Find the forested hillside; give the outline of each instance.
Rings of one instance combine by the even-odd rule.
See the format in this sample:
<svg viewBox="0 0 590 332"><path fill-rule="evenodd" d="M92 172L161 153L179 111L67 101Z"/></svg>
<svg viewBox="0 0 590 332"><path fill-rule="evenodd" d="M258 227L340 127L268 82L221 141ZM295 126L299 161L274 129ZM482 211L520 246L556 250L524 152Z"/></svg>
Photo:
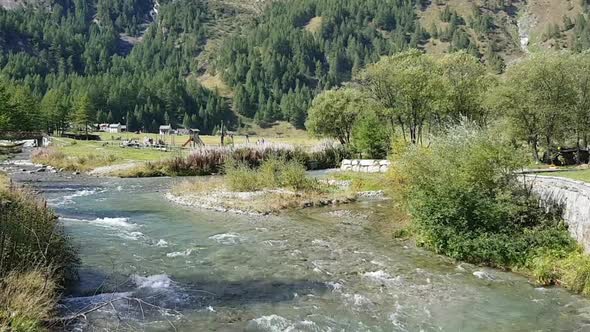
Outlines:
<svg viewBox="0 0 590 332"><path fill-rule="evenodd" d="M320 92L353 80L360 70L384 56L415 47L429 53L443 53L464 50L476 56L493 72L503 72L507 64L529 52L542 48L584 50L590 48L590 30L586 0L432 0L295 0L273 1L215 0L208 1L186 0L37 0L39 1L1 3L6 9L0 11L0 72L3 80L15 82L31 95L39 111L39 125L51 130L58 130L70 123L122 122L132 130L154 131L163 123L196 127L207 133L213 132L222 121L234 128L239 125L238 117L254 118L260 126L284 119L301 129L304 125L311 100Z"/></svg>
<svg viewBox="0 0 590 332"><path fill-rule="evenodd" d="M172 1L154 5L147 1L93 0L59 0L47 5L32 6L10 11L0 11L0 43L3 51L0 57L1 75L23 84L41 99L42 110L50 128L67 122L65 117L90 118L91 122L126 122L131 130L143 129L153 131L162 123L176 123L185 120L190 125L196 125L209 132L223 119L231 122L233 118L228 104L214 93L200 87L196 81L184 79L196 66L194 59L200 52L207 38L205 25L212 16L206 4L188 0ZM136 45L124 45L131 42Z"/></svg>

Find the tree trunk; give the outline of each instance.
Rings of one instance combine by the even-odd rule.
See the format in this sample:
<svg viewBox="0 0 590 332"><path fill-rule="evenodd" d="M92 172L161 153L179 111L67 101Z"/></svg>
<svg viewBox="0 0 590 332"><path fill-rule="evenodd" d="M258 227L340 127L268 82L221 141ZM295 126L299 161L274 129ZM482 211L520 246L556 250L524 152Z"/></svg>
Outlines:
<svg viewBox="0 0 590 332"><path fill-rule="evenodd" d="M551 140L550 136L547 136L545 137L546 141L546 145L547 161L549 164L553 164L553 150L551 146Z"/></svg>
<svg viewBox="0 0 590 332"><path fill-rule="evenodd" d="M533 156L535 163L539 163L540 160L539 157L537 142L535 140L531 140L529 144L531 145Z"/></svg>
<svg viewBox="0 0 590 332"><path fill-rule="evenodd" d="M580 140L580 135L579 130L576 130L576 165L580 165L581 163L581 157Z"/></svg>

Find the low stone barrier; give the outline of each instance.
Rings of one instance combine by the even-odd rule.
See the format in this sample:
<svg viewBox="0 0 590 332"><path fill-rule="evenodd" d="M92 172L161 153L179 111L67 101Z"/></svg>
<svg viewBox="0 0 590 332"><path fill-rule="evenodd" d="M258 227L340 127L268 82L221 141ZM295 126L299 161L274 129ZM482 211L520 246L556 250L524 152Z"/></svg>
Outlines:
<svg viewBox="0 0 590 332"><path fill-rule="evenodd" d="M586 252L590 253L590 184L582 182L558 177L530 175L524 175L524 177L531 186L532 190L540 196L541 200L549 202L556 202L563 205L564 211L563 219L568 225L568 229L572 237L585 248Z"/></svg>
<svg viewBox="0 0 590 332"><path fill-rule="evenodd" d="M388 171L390 165L390 161L386 160L379 160L357 159L346 159L342 161L340 169L343 171L361 172L368 173L383 173Z"/></svg>

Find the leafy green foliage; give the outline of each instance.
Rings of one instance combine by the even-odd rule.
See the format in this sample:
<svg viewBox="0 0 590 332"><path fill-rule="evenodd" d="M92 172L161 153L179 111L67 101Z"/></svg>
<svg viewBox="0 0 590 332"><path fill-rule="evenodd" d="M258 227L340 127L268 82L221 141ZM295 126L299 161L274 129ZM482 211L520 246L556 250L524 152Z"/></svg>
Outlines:
<svg viewBox="0 0 590 332"><path fill-rule="evenodd" d="M573 250L576 246L575 241L570 238L558 208L546 209L539 207L538 200L516 181L514 172L520 165L519 154L489 133L463 127L451 129L448 134L434 140L429 148L410 146L395 164L393 173L395 179L402 189L420 242L430 249L457 259L475 263L504 267L524 266L540 250Z"/></svg>
<svg viewBox="0 0 590 332"><path fill-rule="evenodd" d="M362 113L365 108L370 107L370 101L367 95L356 89L340 89L324 92L315 98L309 111L309 116L306 125L311 134L320 137L326 137L338 139L342 144L346 144L350 143L352 136L352 131L358 116Z"/></svg>
<svg viewBox="0 0 590 332"><path fill-rule="evenodd" d="M409 135L409 141L414 144L422 141L425 127L435 129L448 122L458 122L464 117L481 124L485 123L487 114L482 106L482 102L486 92L493 82L488 76L484 66L474 57L462 52L436 57L429 55L424 55L416 50L410 50L389 57L385 57L373 65L369 65L362 75L362 83L371 96L383 107L382 115L385 121L393 127L399 125L404 139Z"/></svg>
<svg viewBox="0 0 590 332"><path fill-rule="evenodd" d="M354 148L368 158L377 159L384 159L389 151L389 140L390 136L383 122L374 111L369 111L362 115L355 125L352 134Z"/></svg>
<svg viewBox="0 0 590 332"><path fill-rule="evenodd" d="M568 53L548 53L546 54L536 54L508 69L506 82L490 92L490 102L510 120L515 137L528 143L535 159L540 160L538 147L543 146L546 153L544 161L553 162L555 152L560 145L579 146L583 145L582 139L588 135L590 95L590 60L587 55L579 55Z"/></svg>

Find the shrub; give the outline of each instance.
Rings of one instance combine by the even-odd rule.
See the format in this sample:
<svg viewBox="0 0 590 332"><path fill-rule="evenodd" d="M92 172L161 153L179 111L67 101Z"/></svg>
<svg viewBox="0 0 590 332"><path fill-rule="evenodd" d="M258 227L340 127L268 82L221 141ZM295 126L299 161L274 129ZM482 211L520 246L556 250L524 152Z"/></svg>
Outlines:
<svg viewBox="0 0 590 332"><path fill-rule="evenodd" d="M514 173L520 165L519 153L485 131L467 126L451 128L448 134L434 139L428 148L413 146L407 148L393 164L391 175L413 219L414 227L420 243L436 252L464 261L503 267L524 266L539 249L572 251L577 244L569 237L566 226L561 218L561 210L557 207L546 209L539 207L538 198L517 182Z"/></svg>
<svg viewBox="0 0 590 332"><path fill-rule="evenodd" d="M385 158L388 152L389 139L389 135L386 128L373 110L364 114L356 123L352 132L354 148L368 158L377 159L381 159Z"/></svg>
<svg viewBox="0 0 590 332"><path fill-rule="evenodd" d="M0 176L0 253L0 330L29 331L38 331L40 327L39 322L50 315L54 307L57 288L75 276L75 269L78 259L74 249L69 243L53 211L47 208L45 202L36 198L33 192L11 185L1 173Z"/></svg>
<svg viewBox="0 0 590 332"><path fill-rule="evenodd" d="M231 190L236 191L255 191L261 189L260 177L258 173L243 163L232 161L227 161L225 168L225 180L227 185Z"/></svg>
<svg viewBox="0 0 590 332"><path fill-rule="evenodd" d="M350 156L348 152L342 145L326 142L308 149L286 144L250 144L220 147L214 146L206 146L198 148L185 157L177 157L153 163L153 167L168 175L184 176L207 175L223 172L226 161L235 161L253 168L259 167L263 161L278 158L288 160L295 160L302 164L308 169L322 169L338 167L341 160Z"/></svg>
<svg viewBox="0 0 590 332"><path fill-rule="evenodd" d="M313 179L309 179L306 174L305 167L297 161L293 160L287 161L282 158L272 158L262 162L258 169L253 169L243 162L227 161L225 169L225 181L229 188L234 191L254 191L264 189L288 188L296 191L315 190L320 190L319 183Z"/></svg>

